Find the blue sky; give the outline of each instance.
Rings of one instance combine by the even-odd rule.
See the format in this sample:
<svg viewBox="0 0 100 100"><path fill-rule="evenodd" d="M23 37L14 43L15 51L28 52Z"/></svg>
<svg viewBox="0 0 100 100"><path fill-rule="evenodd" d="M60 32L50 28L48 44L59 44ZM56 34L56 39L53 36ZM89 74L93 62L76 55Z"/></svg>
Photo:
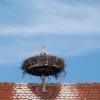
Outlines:
<svg viewBox="0 0 100 100"><path fill-rule="evenodd" d="M66 75L64 79L61 75L58 80L52 79L47 79L48 82L61 82L65 83L90 82L100 82L100 48L100 0L45 0L0 0L0 81L3 82L40 82L38 77L32 77L28 75L27 75L23 77L22 71L21 71L20 67L24 59L28 57L33 56L39 53L40 48L44 45L48 54L52 54L56 55L65 59L65 62L67 66L66 69Z"/></svg>

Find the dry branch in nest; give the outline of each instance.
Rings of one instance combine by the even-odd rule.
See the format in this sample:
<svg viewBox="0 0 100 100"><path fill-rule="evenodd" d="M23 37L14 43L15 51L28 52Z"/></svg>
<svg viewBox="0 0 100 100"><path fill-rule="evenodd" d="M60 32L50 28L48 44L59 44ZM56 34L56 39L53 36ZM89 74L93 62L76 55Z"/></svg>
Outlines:
<svg viewBox="0 0 100 100"><path fill-rule="evenodd" d="M57 56L47 55L36 55L38 56L31 57L25 60L22 65L21 69L22 69L24 73L28 73L32 75L40 76L43 75L48 76L52 76L57 77L60 73L64 71L64 60L61 58L55 57Z"/></svg>

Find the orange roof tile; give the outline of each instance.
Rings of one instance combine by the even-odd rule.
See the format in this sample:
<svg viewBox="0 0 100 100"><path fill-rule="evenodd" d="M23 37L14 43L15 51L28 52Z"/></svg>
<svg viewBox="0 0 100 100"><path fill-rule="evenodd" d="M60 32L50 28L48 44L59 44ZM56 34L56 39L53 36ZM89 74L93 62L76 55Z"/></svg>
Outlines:
<svg viewBox="0 0 100 100"><path fill-rule="evenodd" d="M0 83L0 100L100 100L100 83L93 83L89 84L87 83L83 84L77 83L79 84L55 84L57 83L53 84L47 84L47 92L43 93L42 91L41 93L41 85L39 84L28 84L22 83L24 84L20 83Z"/></svg>

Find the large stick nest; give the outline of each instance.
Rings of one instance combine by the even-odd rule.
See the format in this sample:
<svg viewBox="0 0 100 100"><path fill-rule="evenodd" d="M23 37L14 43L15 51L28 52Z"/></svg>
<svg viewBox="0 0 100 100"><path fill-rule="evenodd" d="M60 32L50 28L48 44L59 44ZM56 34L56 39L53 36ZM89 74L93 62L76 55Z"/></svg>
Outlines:
<svg viewBox="0 0 100 100"><path fill-rule="evenodd" d="M38 56L31 57L25 60L22 65L21 69L22 69L24 73L27 73L32 75L41 76L42 75L49 76L49 75L57 77L63 70L64 72L64 60L61 58L55 57L57 56L45 55L36 55Z"/></svg>

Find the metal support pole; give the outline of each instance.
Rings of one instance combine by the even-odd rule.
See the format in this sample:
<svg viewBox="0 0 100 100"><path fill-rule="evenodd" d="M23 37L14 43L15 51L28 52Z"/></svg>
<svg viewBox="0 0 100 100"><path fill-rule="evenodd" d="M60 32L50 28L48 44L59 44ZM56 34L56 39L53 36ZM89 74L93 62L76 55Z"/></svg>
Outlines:
<svg viewBox="0 0 100 100"><path fill-rule="evenodd" d="M42 91L42 92L46 92L46 88L45 79L45 75L43 75L42 74L41 79Z"/></svg>

